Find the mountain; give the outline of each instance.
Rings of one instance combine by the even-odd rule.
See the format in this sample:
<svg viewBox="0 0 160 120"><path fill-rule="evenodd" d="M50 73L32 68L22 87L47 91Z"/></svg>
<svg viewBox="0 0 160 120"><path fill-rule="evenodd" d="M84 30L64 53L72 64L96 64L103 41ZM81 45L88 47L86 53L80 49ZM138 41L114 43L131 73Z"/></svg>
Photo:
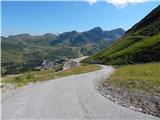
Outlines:
<svg viewBox="0 0 160 120"><path fill-rule="evenodd" d="M63 33L56 37L54 41L52 41L51 45L55 47L59 46L60 47L64 47L62 46L68 47L72 46L73 47L78 47L82 55L91 55L98 51L103 49L109 45L122 36L125 32L123 29L119 28L114 30L108 31L103 31L100 27L96 27L88 31L83 32L79 32L75 31L67 32Z"/></svg>
<svg viewBox="0 0 160 120"><path fill-rule="evenodd" d="M1 37L2 58L1 63L2 61L2 74L9 74L18 73L29 70L33 70L36 67L44 60L50 60L56 63L62 63L65 59L69 58L73 58L85 55L91 55L100 50L101 50L106 47L112 43L117 39L124 34L125 31L123 29L119 29L110 31L103 31L99 26L95 28L85 32L76 32L78 31L65 32L61 34L57 35L51 33L47 33L43 35L39 36L32 36L26 33L23 34L13 35L6 37Z"/></svg>
<svg viewBox="0 0 160 120"><path fill-rule="evenodd" d="M139 22L136 24L123 35L122 37L107 48L92 56L84 60L83 62L95 63L110 64L114 65L127 64L141 63L154 62L160 62L160 6L158 6Z"/></svg>
<svg viewBox="0 0 160 120"><path fill-rule="evenodd" d="M115 29L107 32L109 33L105 35L109 37L111 38L109 39L115 39L120 38L123 34L124 36L125 31L121 28L116 28L118 29ZM114 32L114 37L113 35Z"/></svg>

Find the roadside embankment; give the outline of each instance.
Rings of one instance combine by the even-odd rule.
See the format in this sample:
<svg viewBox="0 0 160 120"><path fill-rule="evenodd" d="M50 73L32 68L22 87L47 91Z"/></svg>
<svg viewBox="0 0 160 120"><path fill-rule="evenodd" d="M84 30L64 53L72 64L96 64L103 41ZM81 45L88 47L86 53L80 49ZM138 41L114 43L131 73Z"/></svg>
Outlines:
<svg viewBox="0 0 160 120"><path fill-rule="evenodd" d="M109 79L105 80L99 84L95 84L97 85L96 87L101 94L109 99L114 102L132 109L143 112L144 113L151 114L160 117L160 64L158 63L150 63L150 64L130 65L125 66L117 68L113 74L111 75Z"/></svg>

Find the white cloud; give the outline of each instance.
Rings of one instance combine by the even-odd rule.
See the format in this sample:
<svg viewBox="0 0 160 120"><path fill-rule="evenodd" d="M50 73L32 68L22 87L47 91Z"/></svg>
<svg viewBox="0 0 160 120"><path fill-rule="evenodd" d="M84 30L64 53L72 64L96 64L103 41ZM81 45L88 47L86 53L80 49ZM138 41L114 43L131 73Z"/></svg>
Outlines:
<svg viewBox="0 0 160 120"><path fill-rule="evenodd" d="M156 1L154 0L106 0L106 2L114 5L118 7L124 7L128 5L129 4L136 4L146 2Z"/></svg>
<svg viewBox="0 0 160 120"><path fill-rule="evenodd" d="M87 0L85 1L89 2L90 5L92 5L98 1L96 0Z"/></svg>
<svg viewBox="0 0 160 120"><path fill-rule="evenodd" d="M160 1L160 0L87 0L85 1L89 2L89 4L93 5L95 3L99 1L105 1L110 4L112 4L116 6L121 8L127 6L129 4L135 4L147 2Z"/></svg>

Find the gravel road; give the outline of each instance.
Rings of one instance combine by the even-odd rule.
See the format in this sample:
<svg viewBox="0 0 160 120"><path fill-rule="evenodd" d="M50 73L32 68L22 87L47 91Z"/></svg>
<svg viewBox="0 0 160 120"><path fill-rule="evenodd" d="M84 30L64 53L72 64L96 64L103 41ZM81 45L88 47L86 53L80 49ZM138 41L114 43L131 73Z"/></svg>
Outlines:
<svg viewBox="0 0 160 120"><path fill-rule="evenodd" d="M34 84L17 90L11 94L7 93L2 95L2 120L13 119L42 119L40 120L49 119L96 119L117 120L121 119L126 120L149 120L153 119L154 120L158 120L159 118L149 115L134 111L122 106L115 104L99 94L95 89L94 86L97 80L101 80L109 76L113 72L113 68L105 66L103 66L103 69L93 72L83 74L79 75L75 75L58 79L48 81Z"/></svg>

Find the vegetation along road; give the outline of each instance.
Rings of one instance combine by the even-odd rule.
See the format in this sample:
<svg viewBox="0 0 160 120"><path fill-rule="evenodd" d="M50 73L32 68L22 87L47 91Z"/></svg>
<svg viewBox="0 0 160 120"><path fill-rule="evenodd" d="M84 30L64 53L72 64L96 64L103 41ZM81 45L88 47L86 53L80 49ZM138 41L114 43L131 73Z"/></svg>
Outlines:
<svg viewBox="0 0 160 120"><path fill-rule="evenodd" d="M96 71L88 73L60 78L54 80L46 81L42 83L38 83L18 90L13 94L7 98L3 97L2 100L2 118L5 119L51 119L70 118L84 119L82 118L91 119L124 119L152 119L159 119L153 116L144 114L140 112L137 112L116 104L110 101L104 97L100 95L96 89L94 88L97 80L103 79L111 74L115 70L111 67L103 66L102 65L103 69Z"/></svg>

